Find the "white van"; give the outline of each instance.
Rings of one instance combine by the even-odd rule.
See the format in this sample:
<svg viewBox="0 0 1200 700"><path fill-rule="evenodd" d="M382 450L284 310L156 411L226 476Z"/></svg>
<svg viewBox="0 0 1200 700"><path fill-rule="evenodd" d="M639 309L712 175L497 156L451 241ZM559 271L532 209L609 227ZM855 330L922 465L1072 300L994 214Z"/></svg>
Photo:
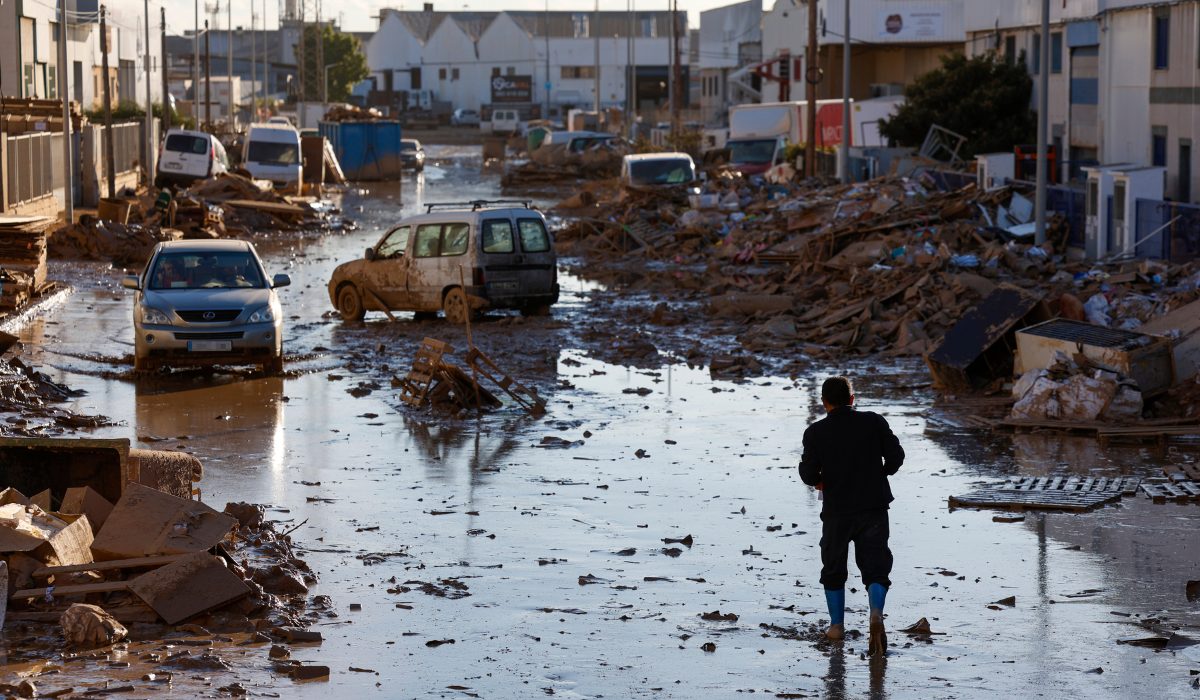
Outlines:
<svg viewBox="0 0 1200 700"><path fill-rule="evenodd" d="M156 188L163 189L169 185L189 185L196 180L219 175L226 172L229 164L226 152L219 140L209 134L197 131L170 129L160 146L158 169L154 184Z"/></svg>
<svg viewBox="0 0 1200 700"><path fill-rule="evenodd" d="M519 131L521 127L520 113L514 109L497 109L492 112L491 129L494 135L507 135L515 131Z"/></svg>
<svg viewBox="0 0 1200 700"><path fill-rule="evenodd" d="M270 180L278 186L293 182L302 183L302 166L300 134L288 125L266 123L251 126L246 136L244 145L243 166L256 179Z"/></svg>
<svg viewBox="0 0 1200 700"><path fill-rule="evenodd" d="M697 179L694 163L689 154L678 152L624 155L620 177L621 184L642 185L655 185L688 183Z"/></svg>

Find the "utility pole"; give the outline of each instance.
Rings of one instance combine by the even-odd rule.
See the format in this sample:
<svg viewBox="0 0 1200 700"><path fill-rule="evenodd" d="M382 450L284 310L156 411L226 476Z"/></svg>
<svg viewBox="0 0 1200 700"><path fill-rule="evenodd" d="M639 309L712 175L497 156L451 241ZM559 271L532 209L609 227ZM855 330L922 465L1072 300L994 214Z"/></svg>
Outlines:
<svg viewBox="0 0 1200 700"><path fill-rule="evenodd" d="M674 31L672 46L672 53L674 60L674 82L672 94L672 133L674 134L678 129L683 98L683 76L679 46L680 45L682 29L679 25L679 17L678 0L674 0L674 5L672 13L672 24Z"/></svg>
<svg viewBox="0 0 1200 700"><path fill-rule="evenodd" d="M251 59L250 63L251 73L251 110L250 123L257 123L257 90L256 86L257 74L257 51L255 35L255 15L252 5L251 10L250 32L251 40Z"/></svg>
<svg viewBox="0 0 1200 700"><path fill-rule="evenodd" d="M817 0L807 0L808 20L808 41L805 70L806 99L806 126L805 175L810 178L816 176L816 122L817 78L820 74L818 65L819 61L817 41Z"/></svg>
<svg viewBox="0 0 1200 700"><path fill-rule="evenodd" d="M598 131L601 123L601 92L600 41L599 42L600 31L599 0L595 0L594 19L591 31L594 41L594 110L596 114L596 127Z"/></svg>
<svg viewBox="0 0 1200 700"><path fill-rule="evenodd" d="M227 112L226 117L228 125L232 128L236 127L234 116L234 98L232 78L232 62L233 58L232 35L232 23L231 14L232 0L227 0L227 48L226 52L227 74L226 94L227 92L226 106Z"/></svg>
<svg viewBox="0 0 1200 700"><path fill-rule="evenodd" d="M634 25L631 0L627 0L627 20L628 28L627 32L626 63L626 88L625 92L627 136L632 140L633 136L633 126L632 117L633 111L632 92L631 90L633 82L632 67L632 49Z"/></svg>
<svg viewBox="0 0 1200 700"><path fill-rule="evenodd" d="M851 65L850 0L844 0L843 78L842 140L839 156L839 165L842 175L841 180L842 184L848 184L851 180L849 169L849 150L852 139L853 131L851 124L850 93L851 86L850 73Z"/></svg>
<svg viewBox="0 0 1200 700"><path fill-rule="evenodd" d="M635 28L633 33L631 33L631 46L630 50L631 58L631 104L630 109L631 137L634 135L633 126L636 122L635 118L637 113L637 90L638 88L637 77L636 43L633 39L639 28L636 13L636 0L630 0L631 14Z"/></svg>
<svg viewBox="0 0 1200 700"><path fill-rule="evenodd" d="M104 103L105 125L105 139L104 148L108 198L115 198L115 162L112 126L112 110L110 92L111 81L109 71L109 62L108 58L109 48L106 20L106 6L100 5L100 38L102 58L102 80L103 84L102 97Z"/></svg>
<svg viewBox="0 0 1200 700"><path fill-rule="evenodd" d="M212 129L211 110L211 64L209 23L206 19L205 24L204 44L205 42L204 75L205 87L204 85L205 103L205 122L211 134Z"/></svg>
<svg viewBox="0 0 1200 700"><path fill-rule="evenodd" d="M172 112L170 103L169 82L166 24L165 7L160 9L160 24L162 51L161 64L163 123L163 137L170 130L172 121Z"/></svg>
<svg viewBox="0 0 1200 700"><path fill-rule="evenodd" d="M1046 242L1046 211L1048 168L1047 158L1048 104L1048 85L1050 69L1049 13L1050 9L1049 0L1041 0L1042 9L1040 45L1041 63L1039 73L1037 143L1036 191L1035 214L1035 244L1040 246Z"/></svg>
<svg viewBox="0 0 1200 700"><path fill-rule="evenodd" d="M146 87L145 118L144 124L145 162L145 170L149 183L153 183L156 165L152 145L152 128L153 124L151 86L151 70L152 60L150 44L149 9L148 0L144 1L146 51L144 61Z"/></svg>
<svg viewBox="0 0 1200 700"><path fill-rule="evenodd" d="M673 0L668 0L668 13L671 20L668 32L668 38L670 43L670 47L668 55L668 105L669 111L673 116L675 107L675 88L674 90L675 75L674 64L677 57L674 47L676 26L674 21ZM672 135L674 135L674 127L672 124Z"/></svg>
<svg viewBox="0 0 1200 700"><path fill-rule="evenodd" d="M551 78L550 35L551 31L550 27L549 0L546 0L545 7L545 33L546 53L545 64L546 70L545 87L546 111L544 118L550 120L552 76Z"/></svg>
<svg viewBox="0 0 1200 700"><path fill-rule="evenodd" d="M264 106L265 110L269 86L269 54L267 30L267 7L266 0L263 0L262 31L263 60L262 69L263 90L262 91ZM318 30L320 26L318 11ZM322 55L322 62L323 64L323 52ZM253 0L251 0L251 4L253 5Z"/></svg>
<svg viewBox="0 0 1200 700"><path fill-rule="evenodd" d="M193 57L193 73L192 92L193 94L192 107L193 117L199 125L199 111L197 107L199 100L200 68L200 37L199 6L200 0L194 0L195 10L194 48Z"/></svg>
<svg viewBox="0 0 1200 700"><path fill-rule="evenodd" d="M72 124L68 97L70 93L68 76L67 41L67 31L68 19L66 13L66 2L60 3L60 14L58 50L58 75L59 95L62 99L63 111L63 159L65 218L68 225L74 223L73 197L73 180L74 170L72 162Z"/></svg>

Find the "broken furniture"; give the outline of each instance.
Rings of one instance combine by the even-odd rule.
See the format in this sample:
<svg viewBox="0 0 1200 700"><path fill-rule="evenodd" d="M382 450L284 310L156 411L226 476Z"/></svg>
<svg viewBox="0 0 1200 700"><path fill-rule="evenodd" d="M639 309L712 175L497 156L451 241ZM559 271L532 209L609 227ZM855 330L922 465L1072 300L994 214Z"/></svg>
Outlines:
<svg viewBox="0 0 1200 700"><path fill-rule="evenodd" d="M451 399L463 410L484 406L496 408L504 405L495 395L481 386L461 369L445 361L444 356L455 352L455 347L432 338L424 338L411 370L404 379L393 379L393 385L403 389L399 399L414 407L421 407L429 403L438 403L443 399ZM545 412L545 403L536 392L524 386L510 376L477 348L471 348L464 360L472 370L505 391L518 404L530 414L539 415Z"/></svg>
<svg viewBox="0 0 1200 700"><path fill-rule="evenodd" d="M971 390L981 388L1000 378L1012 376L1016 346L1015 331L1049 320L1052 314L1039 295L1008 284L1001 284L969 312L937 342L925 358L935 382L945 388L960 390Z"/></svg>
<svg viewBox="0 0 1200 700"><path fill-rule="evenodd" d="M1055 352L1062 352L1068 357L1082 355L1092 366L1135 380L1144 396L1152 396L1167 390L1176 384L1175 363L1170 339L1135 331L1110 328L1064 318L1055 318L1016 331L1016 353L1014 372L1018 376L1032 370L1051 367L1055 361Z"/></svg>
<svg viewBox="0 0 1200 700"><path fill-rule="evenodd" d="M1141 482L1141 478L1131 477L1099 478L1075 477L1025 477L1011 480L1000 486L980 490L961 496L949 496L949 508L1005 508L1014 510L1039 509L1085 512L1099 506L1120 500L1123 496L1135 494Z"/></svg>
<svg viewBox="0 0 1200 700"><path fill-rule="evenodd" d="M1175 502L1180 503L1200 503L1200 482L1186 481L1172 483L1142 484L1142 491L1155 503Z"/></svg>

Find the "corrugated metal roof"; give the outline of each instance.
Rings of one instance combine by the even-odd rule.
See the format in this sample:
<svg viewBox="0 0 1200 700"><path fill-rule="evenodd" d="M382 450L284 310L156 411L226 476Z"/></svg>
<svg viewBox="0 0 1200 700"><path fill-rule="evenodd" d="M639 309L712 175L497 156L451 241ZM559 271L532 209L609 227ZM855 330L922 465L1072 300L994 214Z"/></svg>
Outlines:
<svg viewBox="0 0 1200 700"><path fill-rule="evenodd" d="M547 14L549 18L550 36L554 38L567 38L576 37L576 20L581 18L588 31L582 35L591 38L590 26L595 19L595 13L588 11L579 12L557 11L546 12L536 11L510 11L506 12L529 37L546 37ZM670 31L671 13L666 11L634 12L633 37L667 37ZM630 33L630 14L622 11L600 11L599 16L599 37L628 37ZM650 33L643 32L643 26L646 20L654 20ZM686 20L682 11L680 18L681 28L685 28Z"/></svg>

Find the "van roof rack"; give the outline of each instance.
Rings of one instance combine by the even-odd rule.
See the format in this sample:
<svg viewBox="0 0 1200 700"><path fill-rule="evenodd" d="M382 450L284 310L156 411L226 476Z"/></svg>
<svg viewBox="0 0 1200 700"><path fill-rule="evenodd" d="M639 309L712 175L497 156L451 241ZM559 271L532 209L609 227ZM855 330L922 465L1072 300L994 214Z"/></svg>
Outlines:
<svg viewBox="0 0 1200 700"><path fill-rule="evenodd" d="M481 209L502 207L512 205L519 205L524 208L528 209L532 208L532 200L474 200L467 202L427 203L427 214L432 212L435 208L465 208L470 207L471 211L477 211Z"/></svg>

